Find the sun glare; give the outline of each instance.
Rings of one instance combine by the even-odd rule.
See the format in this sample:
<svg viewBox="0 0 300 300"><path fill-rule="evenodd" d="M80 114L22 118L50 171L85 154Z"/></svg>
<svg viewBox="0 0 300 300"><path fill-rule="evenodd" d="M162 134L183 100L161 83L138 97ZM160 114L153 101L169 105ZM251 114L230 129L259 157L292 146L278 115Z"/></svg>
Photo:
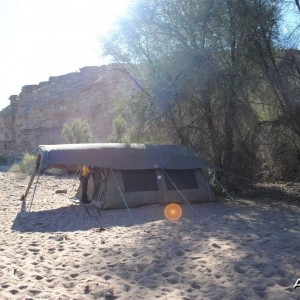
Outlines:
<svg viewBox="0 0 300 300"><path fill-rule="evenodd" d="M173 221L179 220L182 216L182 209L180 205L175 203L171 203L167 205L164 210L164 214L167 219Z"/></svg>

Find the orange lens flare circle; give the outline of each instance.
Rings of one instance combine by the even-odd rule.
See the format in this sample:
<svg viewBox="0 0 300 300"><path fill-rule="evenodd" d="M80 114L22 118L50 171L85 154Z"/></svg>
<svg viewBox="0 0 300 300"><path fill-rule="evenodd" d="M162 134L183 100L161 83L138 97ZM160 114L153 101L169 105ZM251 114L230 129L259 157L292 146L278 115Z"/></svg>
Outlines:
<svg viewBox="0 0 300 300"><path fill-rule="evenodd" d="M164 210L164 214L167 219L173 221L179 220L182 216L182 210L181 206L175 203L171 203L167 205Z"/></svg>

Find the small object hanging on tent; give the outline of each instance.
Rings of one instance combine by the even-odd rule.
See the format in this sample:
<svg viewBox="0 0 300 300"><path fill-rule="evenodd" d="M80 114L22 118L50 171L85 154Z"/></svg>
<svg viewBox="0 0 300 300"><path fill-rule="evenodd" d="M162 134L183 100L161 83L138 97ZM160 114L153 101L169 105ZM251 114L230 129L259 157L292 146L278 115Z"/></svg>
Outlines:
<svg viewBox="0 0 300 300"><path fill-rule="evenodd" d="M180 205L176 203L171 203L167 205L164 210L164 214L167 219L173 221L179 220L182 216L182 209Z"/></svg>

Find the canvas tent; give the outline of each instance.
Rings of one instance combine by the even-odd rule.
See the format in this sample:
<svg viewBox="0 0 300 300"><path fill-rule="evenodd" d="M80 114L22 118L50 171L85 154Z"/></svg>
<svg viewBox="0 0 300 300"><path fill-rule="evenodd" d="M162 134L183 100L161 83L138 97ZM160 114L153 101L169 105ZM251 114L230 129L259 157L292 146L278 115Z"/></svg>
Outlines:
<svg viewBox="0 0 300 300"><path fill-rule="evenodd" d="M35 175L44 172L47 168L81 169L83 165L92 166L94 172L89 181L89 195L91 199L98 199L102 209L133 207L141 206L147 204L174 202L200 202L211 201L212 194L203 172L203 168L216 168L213 164L198 155L192 150L180 145L156 145L134 144L96 143L98 144L76 144L54 145L43 145L39 147L35 170L24 196L26 198Z"/></svg>

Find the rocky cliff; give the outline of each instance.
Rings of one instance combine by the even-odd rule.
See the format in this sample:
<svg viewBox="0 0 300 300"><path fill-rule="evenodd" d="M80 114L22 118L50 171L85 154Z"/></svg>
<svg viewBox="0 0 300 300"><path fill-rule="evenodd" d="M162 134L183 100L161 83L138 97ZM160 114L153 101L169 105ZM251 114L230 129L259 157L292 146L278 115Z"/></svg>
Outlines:
<svg viewBox="0 0 300 300"><path fill-rule="evenodd" d="M0 112L0 155L10 156L33 150L40 144L51 144L62 143L61 132L64 123L70 123L77 119L82 119L86 120L90 123L93 134L93 142L106 142L112 131L112 121L115 102L128 97L132 90L129 79L122 72L118 71L116 65L109 65L98 67L84 67L78 72L56 77L50 77L48 82L42 82L37 85L28 85L23 87L21 93L10 97L10 105Z"/></svg>

